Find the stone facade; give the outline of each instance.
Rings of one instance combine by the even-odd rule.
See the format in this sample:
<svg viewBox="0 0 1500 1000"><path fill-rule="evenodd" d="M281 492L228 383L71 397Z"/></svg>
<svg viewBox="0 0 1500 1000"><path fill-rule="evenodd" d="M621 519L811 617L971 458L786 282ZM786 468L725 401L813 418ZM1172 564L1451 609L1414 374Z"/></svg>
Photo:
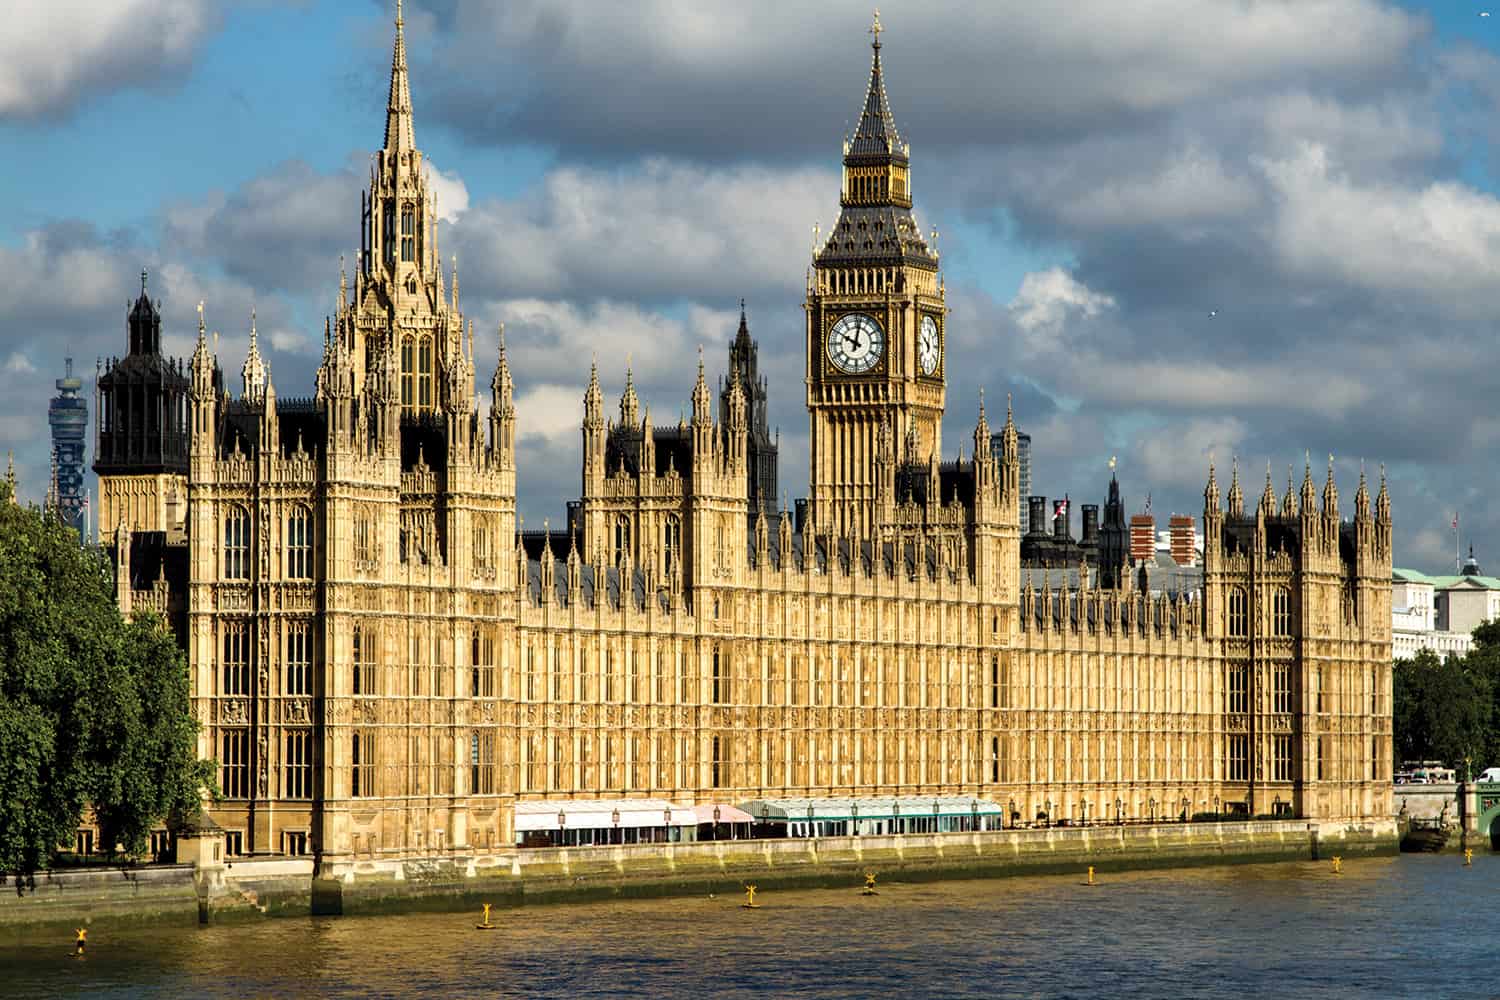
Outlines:
<svg viewBox="0 0 1500 1000"><path fill-rule="evenodd" d="M253 338L237 397L229 392L202 321L188 388L189 444L181 525L162 524L178 485L156 478L140 526L125 504L109 520L123 593L181 605L202 754L219 760L223 796L211 809L236 851L314 853L325 875L384 860L511 851L517 798L632 797L731 803L777 796L966 795L1062 818L1173 816L1237 805L1256 815L1286 806L1309 818L1390 814L1390 515L1384 484L1373 507L1362 480L1352 522L1341 518L1332 473L1318 501L1308 472L1300 498L1267 496L1247 517L1236 478L1223 509L1211 469L1204 507L1205 565L1201 592L1151 595L1086 570L1022 569L1017 434L1008 411L996 453L981 403L968 460L941 462L946 306L937 260L912 219L907 156L887 107L877 47L861 126L845 151L844 216L814 259L807 291L807 397L812 435L811 502L799 531L774 497L749 495L766 478L764 412L747 332L736 344L716 415L702 358L688 416L674 426L654 426L629 379L610 419L596 371L582 403L582 493L562 528L525 532L516 515L516 406L502 339L487 410L477 408L472 332L460 311L457 274L445 285L436 245L435 208L415 141L399 16L384 145L373 165L353 283L342 277L313 399L280 400ZM160 560L159 586L131 569L133 526L186 556ZM107 499L162 470L110 468L102 488Z"/></svg>

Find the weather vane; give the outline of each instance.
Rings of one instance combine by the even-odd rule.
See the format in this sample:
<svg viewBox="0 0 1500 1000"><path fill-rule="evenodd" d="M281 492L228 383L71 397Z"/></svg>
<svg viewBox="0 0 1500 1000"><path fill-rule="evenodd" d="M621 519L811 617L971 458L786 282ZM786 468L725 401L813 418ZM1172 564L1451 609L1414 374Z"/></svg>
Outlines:
<svg viewBox="0 0 1500 1000"><path fill-rule="evenodd" d="M874 11L873 25L868 31L874 36L875 44L879 45L879 35L884 30L879 19L879 11L877 7Z"/></svg>

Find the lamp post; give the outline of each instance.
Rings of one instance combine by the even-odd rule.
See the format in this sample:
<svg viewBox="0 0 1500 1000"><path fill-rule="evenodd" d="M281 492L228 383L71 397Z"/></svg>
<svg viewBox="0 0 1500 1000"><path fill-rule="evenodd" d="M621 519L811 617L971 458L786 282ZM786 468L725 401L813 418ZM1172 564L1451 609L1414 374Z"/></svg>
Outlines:
<svg viewBox="0 0 1500 1000"><path fill-rule="evenodd" d="M934 825L933 832L938 833L940 807L938 800L934 797L932 810Z"/></svg>
<svg viewBox="0 0 1500 1000"><path fill-rule="evenodd" d="M1010 828L1014 829L1017 821L1017 813L1016 804L1013 797L1009 800L1008 811L1008 816Z"/></svg>
<svg viewBox="0 0 1500 1000"><path fill-rule="evenodd" d="M1044 823L1048 828L1052 825L1051 820L1052 802L1048 799L1044 801Z"/></svg>
<svg viewBox="0 0 1500 1000"><path fill-rule="evenodd" d="M1156 803L1154 797L1148 799L1148 807L1150 820L1154 825L1155 819L1155 813Z"/></svg>
<svg viewBox="0 0 1500 1000"><path fill-rule="evenodd" d="M614 830L615 843L622 843L620 827L620 814L618 808L612 809L612 822Z"/></svg>
<svg viewBox="0 0 1500 1000"><path fill-rule="evenodd" d="M1191 802L1186 796L1182 800L1182 819L1184 823L1188 822L1190 818L1189 814Z"/></svg>
<svg viewBox="0 0 1500 1000"><path fill-rule="evenodd" d="M1221 816L1220 809L1220 799L1216 794L1213 798L1215 821L1218 822Z"/></svg>
<svg viewBox="0 0 1500 1000"><path fill-rule="evenodd" d="M815 831L813 826L814 820L814 808L810 802L806 809L806 814L809 836L813 835Z"/></svg>
<svg viewBox="0 0 1500 1000"><path fill-rule="evenodd" d="M900 833L900 809L898 800L893 800L893 806L892 810L893 820L893 832Z"/></svg>
<svg viewBox="0 0 1500 1000"><path fill-rule="evenodd" d="M978 832L979 828L979 805L976 799L971 799L971 828L972 832Z"/></svg>
<svg viewBox="0 0 1500 1000"><path fill-rule="evenodd" d="M560 845L565 842L566 820L566 815L564 810L560 810L558 814L559 832L559 837Z"/></svg>
<svg viewBox="0 0 1500 1000"><path fill-rule="evenodd" d="M1282 806L1279 794L1277 794L1273 800L1273 809L1272 814L1273 818L1279 818L1281 815L1281 810Z"/></svg>
<svg viewBox="0 0 1500 1000"><path fill-rule="evenodd" d="M851 801L851 836L859 836L858 821L859 810L857 802Z"/></svg>
<svg viewBox="0 0 1500 1000"><path fill-rule="evenodd" d="M666 807L663 812L664 825L663 842L670 842L671 838L671 807Z"/></svg>
<svg viewBox="0 0 1500 1000"><path fill-rule="evenodd" d="M720 823L721 815L721 810L720 806L716 804L713 810L713 834L712 839L716 841L717 837L718 827Z"/></svg>
<svg viewBox="0 0 1500 1000"><path fill-rule="evenodd" d="M1122 825L1123 821L1123 804L1121 799L1117 797L1115 801L1116 811L1116 825Z"/></svg>

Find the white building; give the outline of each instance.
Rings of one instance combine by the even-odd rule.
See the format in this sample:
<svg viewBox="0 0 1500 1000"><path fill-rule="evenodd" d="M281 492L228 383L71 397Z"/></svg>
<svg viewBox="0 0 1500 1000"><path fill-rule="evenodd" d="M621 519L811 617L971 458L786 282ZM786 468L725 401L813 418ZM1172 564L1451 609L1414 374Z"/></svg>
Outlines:
<svg viewBox="0 0 1500 1000"><path fill-rule="evenodd" d="M1392 574L1392 643L1394 659L1409 659L1422 649L1429 649L1441 656L1466 654L1473 644L1472 631L1487 621L1500 619L1500 579L1483 575L1472 552L1458 575L1429 576L1413 570L1394 568Z"/></svg>

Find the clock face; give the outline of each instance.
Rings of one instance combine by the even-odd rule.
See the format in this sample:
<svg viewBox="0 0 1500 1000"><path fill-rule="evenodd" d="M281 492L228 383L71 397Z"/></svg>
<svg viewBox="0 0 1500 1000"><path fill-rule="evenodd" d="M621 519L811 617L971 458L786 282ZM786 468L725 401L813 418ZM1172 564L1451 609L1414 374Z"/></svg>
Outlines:
<svg viewBox="0 0 1500 1000"><path fill-rule="evenodd" d="M932 376L937 369L940 357L940 342L937 324L932 316L924 316L921 321L917 349L918 360L922 374Z"/></svg>
<svg viewBox="0 0 1500 1000"><path fill-rule="evenodd" d="M870 371L876 366L883 354L885 335L877 321L868 315L851 313L840 318L829 331L826 348L829 359L839 370L849 374L858 374Z"/></svg>

